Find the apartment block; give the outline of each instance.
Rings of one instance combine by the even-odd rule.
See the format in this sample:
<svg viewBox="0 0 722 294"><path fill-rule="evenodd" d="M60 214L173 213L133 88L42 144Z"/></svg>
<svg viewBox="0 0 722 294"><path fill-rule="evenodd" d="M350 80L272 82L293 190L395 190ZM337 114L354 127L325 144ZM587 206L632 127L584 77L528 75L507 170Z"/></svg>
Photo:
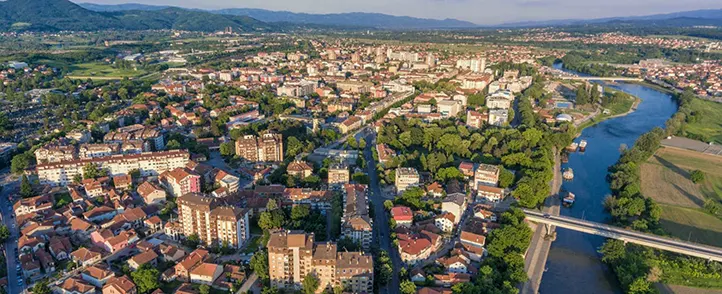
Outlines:
<svg viewBox="0 0 722 294"><path fill-rule="evenodd" d="M117 129L106 134L103 139L103 143L123 143L129 141L142 141L144 146L143 150L146 151L156 150L156 151L165 149L164 135L156 129L147 127L139 124L135 124Z"/></svg>
<svg viewBox="0 0 722 294"><path fill-rule="evenodd" d="M40 184L54 186L65 186L73 182L75 176L83 176L83 167L89 164L94 164L100 168L107 170L111 176L128 174L133 170L139 170L142 176L156 176L166 171L185 166L189 162L190 154L184 150L171 150L173 151L151 152L147 152L139 154L125 155L115 155L103 157L64 161L52 163L38 164L36 168Z"/></svg>
<svg viewBox="0 0 722 294"><path fill-rule="evenodd" d="M204 244L226 244L240 249L250 236L250 227L248 210L236 207L224 206L220 205L217 199L197 193L188 193L178 198L178 202L179 219L182 231L184 236L197 235Z"/></svg>
<svg viewBox="0 0 722 294"><path fill-rule="evenodd" d="M328 170L328 186L338 186L343 185L349 182L350 177L350 173L347 165L341 164L331 165Z"/></svg>
<svg viewBox="0 0 722 294"><path fill-rule="evenodd" d="M236 141L236 154L241 157L252 162L275 162L283 160L283 139L281 134L265 133L259 137L252 135L246 135Z"/></svg>
<svg viewBox="0 0 722 294"><path fill-rule="evenodd" d="M396 169L395 178L395 186L398 194L404 192L407 188L411 187L418 186L420 179L418 171L416 169L407 167L401 167Z"/></svg>
<svg viewBox="0 0 722 294"><path fill-rule="evenodd" d="M373 289L373 258L368 254L357 252L339 252L336 244L332 242L314 243L314 235L299 231L287 231L279 230L272 232L267 245L269 256L269 273L272 286L278 288L300 289L303 279L308 275L314 275L319 279L320 283L317 293L321 293L339 285L351 293L371 293Z"/></svg>
<svg viewBox="0 0 722 294"><path fill-rule="evenodd" d="M493 187L496 187L499 180L500 171L499 167L495 165L483 164L479 164L475 171L474 178L474 185L473 189L477 189L481 185Z"/></svg>
<svg viewBox="0 0 722 294"><path fill-rule="evenodd" d="M159 177L161 185L174 197L178 197L190 193L196 193L201 192L201 188L200 175L189 169L184 167L185 168L176 168L172 170L164 172Z"/></svg>
<svg viewBox="0 0 722 294"><path fill-rule="evenodd" d="M373 232L373 222L368 213L367 186L358 184L346 184L344 187L344 209L342 221L342 236L349 238L360 244L365 250L369 250L371 245Z"/></svg>

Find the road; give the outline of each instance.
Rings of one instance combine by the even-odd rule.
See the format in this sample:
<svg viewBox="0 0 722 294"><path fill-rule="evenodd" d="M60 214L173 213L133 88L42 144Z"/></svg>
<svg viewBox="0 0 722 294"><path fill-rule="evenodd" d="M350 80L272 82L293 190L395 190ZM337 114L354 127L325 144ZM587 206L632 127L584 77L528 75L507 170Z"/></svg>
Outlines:
<svg viewBox="0 0 722 294"><path fill-rule="evenodd" d="M367 163L367 170L370 181L369 189L370 195L369 199L374 208L375 214L374 227L374 243L379 244L379 248L388 252L392 260L394 270L399 270L402 266L401 260L397 248L391 248L390 229L388 220L383 203L385 200L382 193L378 177L376 171L376 163L372 155L372 149L375 145L375 135L372 131L366 138L367 145L364 151L364 155ZM398 274L394 273L390 282L386 286L379 289L379 294L400 294L399 286L400 284Z"/></svg>
<svg viewBox="0 0 722 294"><path fill-rule="evenodd" d="M14 213L11 208L12 204L9 200L12 191L19 187L19 182L10 175L8 167L7 169L0 170L0 182L2 185L2 190L0 193L0 213L2 213L2 218L3 224L7 226L11 233L11 237L4 244L6 255L8 278L8 284L7 293L20 293L24 291L25 282L22 286L18 286L18 275L21 274L16 268L18 264L15 254L15 250L17 249L17 242L19 235L18 227L15 224Z"/></svg>
<svg viewBox="0 0 722 294"><path fill-rule="evenodd" d="M236 293L236 294L249 293L254 293L256 294L260 292L260 290L255 284L258 279L258 277L255 272L253 272L244 283L241 287Z"/></svg>
<svg viewBox="0 0 722 294"><path fill-rule="evenodd" d="M538 225L535 230L529 247L527 250L525 258L525 269L529 278L527 282L522 284L520 288L520 293L523 294L537 293L541 282L552 241L551 239L546 238L547 234L546 228L542 225ZM555 171L552 182L550 183L551 187L550 197L546 199L544 207L542 209L543 213L558 216L560 212L560 202L559 193L562 182L560 155L554 149L555 159L555 163L554 167ZM550 230L553 232L553 225Z"/></svg>
<svg viewBox="0 0 722 294"><path fill-rule="evenodd" d="M600 223L578 219L570 217L546 215L538 211L524 210L527 218L531 221L559 227L581 232L624 241L667 251L696 257L719 262L722 262L722 248L707 246L685 241L672 239L620 228Z"/></svg>

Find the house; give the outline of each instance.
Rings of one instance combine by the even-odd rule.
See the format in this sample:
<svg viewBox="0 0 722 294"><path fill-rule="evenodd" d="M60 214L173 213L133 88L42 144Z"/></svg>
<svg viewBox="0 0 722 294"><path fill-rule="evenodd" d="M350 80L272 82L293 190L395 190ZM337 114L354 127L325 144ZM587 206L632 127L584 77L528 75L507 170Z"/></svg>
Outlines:
<svg viewBox="0 0 722 294"><path fill-rule="evenodd" d="M452 213L446 212L445 212L435 218L434 222L437 228L446 233L449 233L453 231L454 226L456 218Z"/></svg>
<svg viewBox="0 0 722 294"><path fill-rule="evenodd" d="M426 275L423 269L417 268L414 269L413 268L410 274L410 280L415 283L424 283L426 280Z"/></svg>
<svg viewBox="0 0 722 294"><path fill-rule="evenodd" d="M52 209L54 202L53 203L54 198L50 195L42 195L29 198L22 199L17 202L13 205L13 210L17 216L28 214L47 209Z"/></svg>
<svg viewBox="0 0 722 294"><path fill-rule="evenodd" d="M491 211L486 209L485 207L478 205L474 207L474 217L484 220L492 221L493 222L497 221L497 217L495 213Z"/></svg>
<svg viewBox="0 0 722 294"><path fill-rule="evenodd" d="M297 177L302 179L311 176L313 172L313 167L304 161L292 161L294 162L289 163L287 167L287 173L291 176Z"/></svg>
<svg viewBox="0 0 722 294"><path fill-rule="evenodd" d="M149 250L141 253L132 257L128 260L128 264L131 269L136 270L145 264L149 264L153 267L157 267L157 261L158 255L154 250Z"/></svg>
<svg viewBox="0 0 722 294"><path fill-rule="evenodd" d="M442 201L442 211L452 213L455 217L455 224L459 222L463 213L466 208L466 197L462 194L455 194L449 195Z"/></svg>
<svg viewBox="0 0 722 294"><path fill-rule="evenodd" d="M436 249L439 246L441 238L437 235L427 231L423 231L420 233L397 234L399 251L402 261L409 265L414 265L419 262L428 258Z"/></svg>
<svg viewBox="0 0 722 294"><path fill-rule="evenodd" d="M32 252L33 253L45 247L45 243L41 238L32 236L22 235L18 240L18 250L24 253L28 253Z"/></svg>
<svg viewBox="0 0 722 294"><path fill-rule="evenodd" d="M166 200L166 192L155 184L151 182L145 182L137 187L137 192L143 199L146 204L151 205L155 204L159 205L163 204Z"/></svg>
<svg viewBox="0 0 722 294"><path fill-rule="evenodd" d="M174 267L175 271L176 278L182 281L190 281L190 275L192 270L199 265L209 260L210 256L208 251L201 249L196 249L187 256L179 263Z"/></svg>
<svg viewBox="0 0 722 294"><path fill-rule="evenodd" d="M474 163L464 161L460 163L458 167L459 171L466 177L469 178L474 177Z"/></svg>
<svg viewBox="0 0 722 294"><path fill-rule="evenodd" d="M81 278L88 283L97 287L102 288L110 279L115 277L114 272L109 269L105 264L97 264L86 268L82 273L81 271Z"/></svg>
<svg viewBox="0 0 722 294"><path fill-rule="evenodd" d="M463 246L464 252L468 254L471 260L476 261L480 261L485 253L485 236L474 233L464 230L461 231L460 238L460 242Z"/></svg>
<svg viewBox="0 0 722 294"><path fill-rule="evenodd" d="M188 254L183 250L174 245L171 245L161 244L159 250L160 248L161 257L164 261L169 262L174 262L174 263L180 260Z"/></svg>
<svg viewBox="0 0 722 294"><path fill-rule="evenodd" d="M438 274L434 275L435 283L437 286L450 287L456 284L469 282L471 279L471 275L463 273L449 273L447 274Z"/></svg>
<svg viewBox="0 0 722 294"><path fill-rule="evenodd" d="M144 220L144 226L148 229L151 234L153 234L159 231L163 230L163 221L156 215Z"/></svg>
<svg viewBox="0 0 722 294"><path fill-rule="evenodd" d="M222 189L226 189L227 193L236 193L239 189L239 185L240 179L237 177L225 171L218 169L216 169L214 180L214 182L218 184Z"/></svg>
<svg viewBox="0 0 722 294"><path fill-rule="evenodd" d="M487 186L481 184L477 186L477 191L476 202L487 202L496 203L500 201L504 198L504 189L502 188Z"/></svg>
<svg viewBox="0 0 722 294"><path fill-rule="evenodd" d="M204 262L193 269L190 274L190 282L200 284L212 285L215 280L223 273L223 266L217 264L209 263Z"/></svg>
<svg viewBox="0 0 722 294"><path fill-rule="evenodd" d="M126 276L120 276L122 277L117 277L110 279L102 289L102 294L137 294L137 286L133 283L131 279Z"/></svg>
<svg viewBox="0 0 722 294"><path fill-rule="evenodd" d="M30 279L32 281L36 281L42 278L41 267L40 262L33 257L33 255L26 254L20 256L20 263L23 275L26 279Z"/></svg>
<svg viewBox="0 0 722 294"><path fill-rule="evenodd" d="M93 222L100 222L112 219L117 213L116 209L106 206L98 206L83 214L86 220Z"/></svg>
<svg viewBox="0 0 722 294"><path fill-rule="evenodd" d="M413 221L413 213L409 207L401 206L396 206L391 209L391 215L397 226L404 226L408 227L412 225Z"/></svg>
<svg viewBox="0 0 722 294"><path fill-rule="evenodd" d="M68 237L63 237L53 236L49 241L48 249L50 253L56 260L60 261L65 260L69 258L73 248Z"/></svg>
<svg viewBox="0 0 722 294"><path fill-rule="evenodd" d="M72 261L81 266L88 266L98 262L102 259L101 253L93 251L83 247L82 247L75 251L70 254Z"/></svg>
<svg viewBox="0 0 722 294"><path fill-rule="evenodd" d="M115 188L121 190L125 190L131 187L132 183L132 178L129 174L125 174L121 175L113 176L113 183Z"/></svg>
<svg viewBox="0 0 722 294"><path fill-rule="evenodd" d="M446 288L438 288L424 287L417 290L416 294L451 294L454 292L450 289Z"/></svg>
<svg viewBox="0 0 722 294"><path fill-rule="evenodd" d="M446 269L448 273L470 273L470 259L469 259L463 255L457 255L447 258L441 259L440 262Z"/></svg>
<svg viewBox="0 0 722 294"><path fill-rule="evenodd" d="M83 280L72 277L67 279L57 286L58 292L62 294L95 294L96 292L95 287Z"/></svg>
<svg viewBox="0 0 722 294"><path fill-rule="evenodd" d="M443 187L437 182L434 182L426 187L426 191L428 195L430 195L434 197L442 197L444 193Z"/></svg>

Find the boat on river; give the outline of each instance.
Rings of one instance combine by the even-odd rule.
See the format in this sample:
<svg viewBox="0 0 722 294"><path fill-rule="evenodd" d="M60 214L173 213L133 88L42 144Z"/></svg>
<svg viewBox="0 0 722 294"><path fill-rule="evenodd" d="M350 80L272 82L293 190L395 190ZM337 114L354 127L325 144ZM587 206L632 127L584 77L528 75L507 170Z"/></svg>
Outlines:
<svg viewBox="0 0 722 294"><path fill-rule="evenodd" d="M565 148L569 152L576 152L578 148L579 144L575 142L574 142Z"/></svg>
<svg viewBox="0 0 722 294"><path fill-rule="evenodd" d="M569 161L569 154L566 152L562 152L561 157L561 162L564 163L568 163Z"/></svg>
<svg viewBox="0 0 722 294"><path fill-rule="evenodd" d="M588 144L586 140L581 140L581 142L579 144L579 149L582 153L583 152L586 150L587 144Z"/></svg>
<svg viewBox="0 0 722 294"><path fill-rule="evenodd" d="M570 207L574 204L575 200L575 194L571 193L572 192L567 192L567 193L562 199L562 204L566 207Z"/></svg>
<svg viewBox="0 0 722 294"><path fill-rule="evenodd" d="M568 168L566 169L565 169L562 175L563 179L568 180L573 180L574 176L574 173L572 168Z"/></svg>

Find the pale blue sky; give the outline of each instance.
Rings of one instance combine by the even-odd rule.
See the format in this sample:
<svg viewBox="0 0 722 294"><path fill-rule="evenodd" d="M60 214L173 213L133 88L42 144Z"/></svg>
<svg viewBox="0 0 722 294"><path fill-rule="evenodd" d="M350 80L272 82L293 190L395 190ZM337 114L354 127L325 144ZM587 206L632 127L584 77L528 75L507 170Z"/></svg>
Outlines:
<svg viewBox="0 0 722 294"><path fill-rule="evenodd" d="M104 4L138 3L156 5L169 5L192 8L216 9L221 8L260 8L272 10L285 10L295 12L321 13L360 12L374 12L398 15L440 19L453 18L469 21L480 24L494 24L519 21L580 18L591 18L644 15L703 9L722 9L722 0L550 0L241 0L70 0L76 2L86 2Z"/></svg>

